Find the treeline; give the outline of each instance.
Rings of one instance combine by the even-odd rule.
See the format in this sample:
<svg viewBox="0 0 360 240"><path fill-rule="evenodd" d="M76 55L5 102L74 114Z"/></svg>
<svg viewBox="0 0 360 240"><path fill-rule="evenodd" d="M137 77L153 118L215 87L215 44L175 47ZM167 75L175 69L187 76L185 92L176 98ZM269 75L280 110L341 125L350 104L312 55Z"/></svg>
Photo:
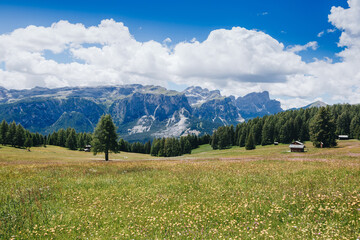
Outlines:
<svg viewBox="0 0 360 240"><path fill-rule="evenodd" d="M255 147L255 145L267 145L275 143L273 142L288 143L297 140L304 142L310 140L310 128L311 124L314 120L315 115L319 112L319 108L312 108L286 111L274 115L266 116L259 118L255 118L246 122L238 124L234 130L234 126L228 126L220 127L212 134L211 143L213 149L223 149L235 146L246 147L247 149L251 149ZM336 127L335 134L338 135L347 135L351 138L360 139L360 105L340 104L331 106L327 106L325 110L329 112L331 120Z"/></svg>
<svg viewBox="0 0 360 240"><path fill-rule="evenodd" d="M83 150L86 146L87 145L91 145L92 139L92 134L90 133L77 133L74 128L67 128L66 130L64 129L59 129L59 130L48 135L48 145L52 145L56 146L65 147L71 150Z"/></svg>
<svg viewBox="0 0 360 240"><path fill-rule="evenodd" d="M150 153L152 156L167 157L179 156L185 154L191 154L192 149L194 149L203 144L209 144L211 139L210 135L207 134L200 137L193 135L189 135L180 137L180 139L176 138L160 138L154 139L151 148Z"/></svg>
<svg viewBox="0 0 360 240"><path fill-rule="evenodd" d="M149 141L144 144L145 143L138 142L130 143L121 138L118 143L118 151L130 152L137 153L150 154L151 146L151 142Z"/></svg>
<svg viewBox="0 0 360 240"><path fill-rule="evenodd" d="M43 145L46 146L47 141L47 137L42 135L38 133L32 133L29 131L23 128L24 127L20 124L16 124L13 120L13 122L9 124L4 120L3 120L0 125L0 144L5 145L9 145L13 147L18 147L20 148L25 147L29 148L33 146L39 146Z"/></svg>
<svg viewBox="0 0 360 240"><path fill-rule="evenodd" d="M0 126L0 144L5 145L9 145L15 147L23 147L30 148L34 146L42 146L51 145L65 147L71 150L83 150L88 145L92 145L93 135L92 133L77 133L74 128L61 129L45 136L38 133L32 133L22 127L22 125L14 122L10 124L3 120ZM121 138L117 143L117 151L150 154L153 156L166 157L179 156L185 154L190 154L192 149L194 149L203 144L209 144L211 139L211 135L207 134L200 137L193 135L182 136L180 139L169 137L171 138L162 138L154 139L153 142L149 141L145 143L137 142L131 143Z"/></svg>

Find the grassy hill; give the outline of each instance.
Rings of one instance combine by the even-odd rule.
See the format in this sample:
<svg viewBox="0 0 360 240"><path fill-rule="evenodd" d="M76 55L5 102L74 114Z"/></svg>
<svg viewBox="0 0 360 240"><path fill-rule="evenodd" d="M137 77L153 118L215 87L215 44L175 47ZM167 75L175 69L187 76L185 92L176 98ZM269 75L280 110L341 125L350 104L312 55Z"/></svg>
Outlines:
<svg viewBox="0 0 360 240"><path fill-rule="evenodd" d="M308 143L306 153L289 153L287 145L258 147L253 151L247 151L236 146L231 149L214 151L206 144L197 149L190 155L166 159L131 153L112 154L109 162L105 162L102 155L94 156L90 153L69 150L57 147L33 148L31 152L21 149L0 146L0 239L142 239L155 239L159 238L174 239L217 239L221 238L260 239L353 239L360 236L360 141L342 141L336 149L315 149Z"/></svg>

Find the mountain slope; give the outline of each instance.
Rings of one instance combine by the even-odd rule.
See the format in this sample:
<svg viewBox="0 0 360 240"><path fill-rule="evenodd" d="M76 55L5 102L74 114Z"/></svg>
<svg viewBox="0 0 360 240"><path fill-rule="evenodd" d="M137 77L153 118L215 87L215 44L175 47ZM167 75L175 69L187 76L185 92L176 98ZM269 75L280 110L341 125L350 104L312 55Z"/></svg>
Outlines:
<svg viewBox="0 0 360 240"><path fill-rule="evenodd" d="M271 100L267 91L265 91L261 93L252 93L248 94L243 97L240 97L235 100L236 106L238 107L239 111L243 118L248 119L254 118L257 117L261 117L265 115L269 115L277 113L282 111L281 105L279 101L275 100Z"/></svg>
<svg viewBox="0 0 360 240"><path fill-rule="evenodd" d="M179 136L191 133L199 134L210 133L219 126L233 124L255 117L278 112L282 110L278 101L270 99L268 92L258 93L252 93L236 99L232 96L226 97L222 96L218 90L212 91L198 87L190 87L182 92L170 91L162 87L154 86L144 86L137 84L131 85L95 87L83 87L48 89L39 87L27 90L8 90L0 87L0 119L4 119L10 122L14 120L33 132L48 133L63 128L72 127L79 131L92 132L102 114L111 114L121 136L130 141L143 141L159 137Z"/></svg>

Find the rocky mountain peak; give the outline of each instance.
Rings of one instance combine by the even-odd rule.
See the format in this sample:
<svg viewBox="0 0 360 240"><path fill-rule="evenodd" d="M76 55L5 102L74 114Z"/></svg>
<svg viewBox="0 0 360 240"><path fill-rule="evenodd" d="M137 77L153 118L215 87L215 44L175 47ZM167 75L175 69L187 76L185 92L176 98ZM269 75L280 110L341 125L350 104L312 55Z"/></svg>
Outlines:
<svg viewBox="0 0 360 240"><path fill-rule="evenodd" d="M240 97L235 100L235 103L241 114L245 119L249 119L258 116L262 117L261 116L273 114L283 111L280 102L276 100L271 100L269 96L269 92L265 91L264 92L260 92L256 93L257 92L250 93L244 96L245 97Z"/></svg>
<svg viewBox="0 0 360 240"><path fill-rule="evenodd" d="M121 137L129 141L141 141L150 140L156 137L171 136L178 137L184 134L193 133L201 134L210 133L219 126L234 124L256 117L281 112L280 102L270 99L269 92L251 93L237 99L233 96L226 97L221 95L219 90L210 90L198 86L190 87L182 92L173 91L159 86L149 85L131 84L127 85L89 87L67 87L51 89L37 87L32 89L18 90L8 90L0 87L0 120L4 119L9 122L14 121L20 123L27 129L47 134L60 128L72 127L79 131L92 131L98 120L104 114L111 114Z"/></svg>
<svg viewBox="0 0 360 240"><path fill-rule="evenodd" d="M319 107L317 108L322 107L327 107L325 106L329 105L324 102L320 101L316 101L308 105L303 107L304 109L314 107Z"/></svg>
<svg viewBox="0 0 360 240"><path fill-rule="evenodd" d="M183 91L183 92L188 99L190 105L193 106L199 106L204 103L211 100L220 98L222 97L220 91L218 90L214 90L210 91L206 88L202 88L198 86L191 86L193 87L189 87Z"/></svg>

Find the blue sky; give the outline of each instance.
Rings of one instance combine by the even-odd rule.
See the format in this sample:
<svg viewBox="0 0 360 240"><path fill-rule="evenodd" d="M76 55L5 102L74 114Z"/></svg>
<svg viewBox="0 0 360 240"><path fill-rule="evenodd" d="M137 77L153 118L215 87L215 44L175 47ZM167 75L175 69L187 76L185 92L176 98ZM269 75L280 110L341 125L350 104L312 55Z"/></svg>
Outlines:
<svg viewBox="0 0 360 240"><path fill-rule="evenodd" d="M118 1L114 0L92 1L83 1L71 0L53 1L1 0L0 5L0 33L10 32L17 28L32 25L48 26L60 20L67 20L73 23L82 23L87 26L96 25L103 19L111 18L125 23L130 29L131 34L139 41L146 41L151 40L162 41L169 36L174 42L189 41L194 37L201 41L206 39L210 31L221 28L230 28L234 26L238 26L250 29L258 29L270 35L286 45L303 44L315 40L319 42L320 47L314 52L304 54L306 61L310 60L314 57L333 57L339 50L337 43L340 33L328 34L320 39L316 35L322 31L333 28L328 21L329 12L332 6L347 7L347 2L343 0L318 0L314 1L306 0L278 0L274 1L262 0L245 1L241 0L209 1L158 1Z"/></svg>
<svg viewBox="0 0 360 240"><path fill-rule="evenodd" d="M192 84L202 85L209 88L218 88L225 94L243 95L249 92L267 90L273 96L283 101L283 106L290 107L289 102L296 98L299 105L318 99L331 103L342 102L360 102L360 92L356 81L358 73L356 68L357 60L350 56L356 56L357 30L351 23L359 21L360 9L359 0L306 0L278 1L262 0L244 1L240 0L208 1L117 1L113 0L93 1L79 1L75 0L51 1L0 0L0 47L12 49L0 55L0 85L9 88L27 88L39 85L54 87L77 84L84 85L88 84L80 80L79 71L86 77L95 76L90 85L136 83L161 85L180 90ZM69 36L66 29L94 37L91 41L76 39L77 34ZM111 38L113 33L102 27L102 20L118 33L120 40L115 43ZM139 57L125 61L124 44L130 44L126 50ZM106 41L100 35L92 36L90 32L93 26L105 35ZM125 64L119 65L106 63L109 56ZM340 91L335 84L345 80L344 89ZM222 61L208 62L210 56L218 56ZM76 30L76 23L81 23L84 29ZM303 85L290 91L288 89L298 84ZM56 30L57 24L63 28L62 32ZM74 71L74 74L64 74L64 71ZM11 78L19 79L17 86ZM68 21L69 24L58 23L62 20ZM26 28L30 25L35 25L36 29ZM357 97L346 98L350 93ZM106 55L102 62L96 61ZM49 44L60 39L58 44ZM340 40L341 35L349 37ZM111 55L111 51L116 52L116 56ZM123 28L119 23L123 24L128 30ZM41 70L38 66L46 66ZM168 38L172 40L163 42ZM112 19L109 23L106 19Z"/></svg>

